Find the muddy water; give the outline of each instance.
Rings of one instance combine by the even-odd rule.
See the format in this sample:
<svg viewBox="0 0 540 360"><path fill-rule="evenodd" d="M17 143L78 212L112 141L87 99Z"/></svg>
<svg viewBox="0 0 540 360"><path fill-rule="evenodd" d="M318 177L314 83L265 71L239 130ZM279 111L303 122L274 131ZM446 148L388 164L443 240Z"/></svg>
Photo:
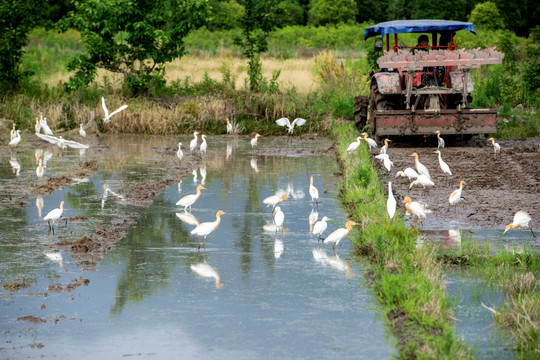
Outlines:
<svg viewBox="0 0 540 360"><path fill-rule="evenodd" d="M308 189L311 175L320 193L319 215L333 218L325 234L345 224L344 212L336 202L336 165L325 141L312 139L290 143L285 139L260 138L258 149L251 149L248 138L209 138L208 154L202 158L187 151L185 161L198 167L196 172L167 187L150 203L133 197L140 185L180 173L174 147L179 140L188 145L189 138L133 137L101 137L88 140L94 145L83 154L67 149L48 160L45 177L63 174L71 178L82 158L97 161L97 171L39 199L22 184L36 181L34 151L30 146L17 150L16 156L21 166L18 177L12 171L9 153L3 153L0 166L0 181L5 191L1 211L3 225L0 229L0 274L3 287L0 291L0 357L115 358L131 356L146 358L248 359L303 358L387 358L396 352L388 339L371 293L363 285L363 267L348 257L350 243L345 240L334 255L329 245L319 245L317 239L309 234L309 215L313 211ZM198 183L207 187L190 213L201 222L213 221L217 210L226 210L219 228L206 239L206 247L199 250L186 214L175 204L181 196L194 193ZM121 219L125 231L112 234L123 238L118 242L98 242L97 257L86 257L56 244L79 240L100 231L112 232L110 224ZM285 218L283 234L273 231L269 208L263 213L262 198L285 191L290 197L281 205ZM74 221L57 223L53 236L42 217L64 200L64 215ZM195 270L219 271L219 281ZM41 218L35 201L43 203Z"/></svg>

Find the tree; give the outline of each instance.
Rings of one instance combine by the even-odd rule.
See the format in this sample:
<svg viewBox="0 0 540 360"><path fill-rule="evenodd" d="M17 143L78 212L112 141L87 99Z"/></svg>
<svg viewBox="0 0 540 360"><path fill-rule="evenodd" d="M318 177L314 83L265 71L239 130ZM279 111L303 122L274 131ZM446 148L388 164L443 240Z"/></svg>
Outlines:
<svg viewBox="0 0 540 360"><path fill-rule="evenodd" d="M241 47L243 55L248 58L248 72L250 89L254 91L259 91L262 78L262 67L260 58L260 54L268 50L268 43L267 38L269 33L277 27L279 17L282 15L283 11L278 5L278 0L242 0L241 2L244 6L245 11L240 18L240 26L242 35L234 39L235 45Z"/></svg>
<svg viewBox="0 0 540 360"><path fill-rule="evenodd" d="M147 93L152 86L164 83L164 64L186 53L183 39L191 30L203 25L207 19L209 8L206 0L88 0L75 2L75 11L71 12L68 24L80 31L86 51L70 60L67 66L68 70L76 71L65 86L68 91L90 83L94 78L99 67L115 73L123 74L125 82L134 94Z"/></svg>
<svg viewBox="0 0 540 360"><path fill-rule="evenodd" d="M243 6L239 4L236 0L222 1L214 0L209 3L212 9L212 15L208 23L207 27L210 31L219 30L230 30L236 27L239 19L244 10Z"/></svg>
<svg viewBox="0 0 540 360"><path fill-rule="evenodd" d="M489 1L483 3L477 4L471 13L468 20L478 27L481 27L485 29L503 29L505 26L503 19L495 3Z"/></svg>
<svg viewBox="0 0 540 360"><path fill-rule="evenodd" d="M27 44L29 32L38 24L39 20L38 14L41 14L41 2L36 0L0 0L0 33L3 35L0 38L0 89L4 90L13 90L18 88L20 81L26 74L21 73L19 68L24 51L24 46Z"/></svg>
<svg viewBox="0 0 540 360"><path fill-rule="evenodd" d="M309 22L315 26L332 24L345 23L352 21L355 21L358 9L355 0L313 0L311 8L309 11Z"/></svg>

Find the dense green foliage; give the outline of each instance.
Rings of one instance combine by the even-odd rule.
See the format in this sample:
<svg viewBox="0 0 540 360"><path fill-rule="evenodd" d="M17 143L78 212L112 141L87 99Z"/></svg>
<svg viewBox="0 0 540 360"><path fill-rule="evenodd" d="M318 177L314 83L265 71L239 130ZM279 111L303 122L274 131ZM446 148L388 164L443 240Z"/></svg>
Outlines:
<svg viewBox="0 0 540 360"><path fill-rule="evenodd" d="M313 0L309 13L309 23L316 26L332 24L347 23L353 23L359 10L355 7L355 0Z"/></svg>
<svg viewBox="0 0 540 360"><path fill-rule="evenodd" d="M70 15L68 24L81 32L83 42L85 46L85 52L74 57L67 65L69 70L76 71L65 87L69 90L74 90L94 80L98 67L124 75L126 83L134 94L146 93L150 87L163 84L164 64L171 61L185 53L183 39L191 30L200 26L205 22L208 10L207 2L203 0L155 0L151 1L143 0L89 0L75 3L76 8Z"/></svg>

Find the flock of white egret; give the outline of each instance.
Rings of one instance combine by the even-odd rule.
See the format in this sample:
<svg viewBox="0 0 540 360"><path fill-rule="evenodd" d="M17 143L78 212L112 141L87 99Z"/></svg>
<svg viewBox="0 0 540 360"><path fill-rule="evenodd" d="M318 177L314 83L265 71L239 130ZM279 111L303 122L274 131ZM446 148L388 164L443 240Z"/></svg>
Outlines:
<svg viewBox="0 0 540 360"><path fill-rule="evenodd" d="M432 179L428 168L419 161L418 153L414 152L409 156L414 157L414 168L407 168L396 173L395 178L402 177L406 177L410 180L409 190L415 185L420 185L424 188L435 185ZM410 196L405 196L402 201L405 205L406 211L413 216L413 224L420 223L427 218L427 214L431 212L426 206L420 202L412 200ZM517 229L528 228L531 232L534 239L536 237L530 225L531 217L526 211L519 211L515 214L513 222L506 227L504 233L510 229ZM347 149L347 153L351 155L356 152L362 141L368 146L368 150L371 154L371 148L377 148L377 144L373 139L369 138L367 133L362 133L363 137L357 137L355 142L352 142ZM448 176L453 176L448 164L442 158L441 151L445 146L445 141L440 135L440 131L435 131L437 136L438 144L437 150L433 152L437 154L441 171ZM375 158L383 161L384 166L389 173L393 165L388 153L388 145L389 139L385 139L384 144L379 153ZM462 194L465 181L461 180L458 188L451 193L448 199L448 206L456 206L463 198ZM388 188L387 211L390 218L394 217L396 210L396 201L392 191L392 184L388 181ZM488 139L491 143L495 154L500 153L500 146L493 137Z"/></svg>

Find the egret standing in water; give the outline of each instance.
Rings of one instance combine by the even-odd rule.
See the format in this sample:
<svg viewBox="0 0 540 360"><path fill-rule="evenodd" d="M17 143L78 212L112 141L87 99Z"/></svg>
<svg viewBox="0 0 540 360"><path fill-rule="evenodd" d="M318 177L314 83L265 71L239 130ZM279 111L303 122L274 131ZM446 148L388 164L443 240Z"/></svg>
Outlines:
<svg viewBox="0 0 540 360"><path fill-rule="evenodd" d="M202 142L200 146L200 153L202 154L206 154L207 148L206 135L203 134L202 136L201 134Z"/></svg>
<svg viewBox="0 0 540 360"><path fill-rule="evenodd" d="M178 149L176 154L180 161L181 160L182 160L184 155L182 150L181 149L182 144L180 141L178 144Z"/></svg>
<svg viewBox="0 0 540 360"><path fill-rule="evenodd" d="M197 139L198 133L196 130L193 135L194 135L194 139L190 141L190 152L193 152L197 146Z"/></svg>
<svg viewBox="0 0 540 360"><path fill-rule="evenodd" d="M256 133L254 137L255 138L252 138L250 142L252 147L253 148L257 146L257 142L258 138L259 137L263 136L261 135L257 133Z"/></svg>
<svg viewBox="0 0 540 360"><path fill-rule="evenodd" d="M207 236L218 228L220 224L221 220L221 215L226 214L228 214L220 209L216 214L216 220L212 222L205 222L201 223L194 229L191 232L192 235L196 235L197 239L199 243L199 249L200 247L200 243L198 239L201 236L205 237L204 238L204 247L205 245L205 241Z"/></svg>
<svg viewBox="0 0 540 360"><path fill-rule="evenodd" d="M62 215L63 211L64 201L61 201L60 206L60 208L57 208L50 211L43 219L43 220L48 221L50 231L51 229L54 236L54 225L55 221L59 219ZM52 222L52 227L51 224L51 220Z"/></svg>
<svg viewBox="0 0 540 360"><path fill-rule="evenodd" d="M390 218L393 219L396 209L396 201L394 196L392 192L392 188L390 180L388 183L388 192L387 207L387 211Z"/></svg>
<svg viewBox="0 0 540 360"><path fill-rule="evenodd" d="M264 199L263 202L263 203L267 205L265 208L269 206L272 206L272 210L274 210L275 206L278 204L282 203L288 196L287 194L282 194L281 196L275 195L270 196Z"/></svg>
<svg viewBox="0 0 540 360"><path fill-rule="evenodd" d="M273 218L274 216L274 221L276 228L276 233L279 228L283 234L284 229L283 227L284 219L285 215L284 214L281 210L280 206L276 206L274 211Z"/></svg>
<svg viewBox="0 0 540 360"><path fill-rule="evenodd" d="M226 120L227 124L226 126L227 134L232 134L233 130L233 127L231 123L227 117Z"/></svg>
<svg viewBox="0 0 540 360"><path fill-rule="evenodd" d="M335 253L335 250L340 241L349 234L352 229L352 226L358 225L356 222L352 221L347 221L346 225L345 223L345 228L340 228L331 233L326 239L324 239L323 243L334 243L333 250Z"/></svg>
<svg viewBox="0 0 540 360"><path fill-rule="evenodd" d="M294 125L301 126L306 123L306 120L302 118L296 118L291 124L288 118L281 118L275 121L280 126L286 126L288 129L288 134L292 136L294 129Z"/></svg>
<svg viewBox="0 0 540 360"><path fill-rule="evenodd" d="M199 184L196 189L196 194L193 194L187 195L180 199L176 204L178 206L184 206L184 212L189 207L191 211L191 206L198 200L201 194L201 190L207 190L203 185Z"/></svg>
<svg viewBox="0 0 540 360"><path fill-rule="evenodd" d="M20 130L16 130L16 134L15 135L11 140L9 144L9 146L13 146L14 147L18 145L21 140Z"/></svg>
<svg viewBox="0 0 540 360"><path fill-rule="evenodd" d="M367 143L369 147L369 150L370 152L372 147L377 148L377 143L372 138L368 138L368 134L365 132L361 134L365 136L364 137L363 140Z"/></svg>
<svg viewBox="0 0 540 360"><path fill-rule="evenodd" d="M14 122L12 125L12 130L10 132L10 141L14 139L13 138L17 135L16 125Z"/></svg>
<svg viewBox="0 0 540 360"><path fill-rule="evenodd" d="M437 153L440 167L443 172L449 175L452 175L452 173L448 165L442 160L441 153L438 149L434 152Z"/></svg>
<svg viewBox="0 0 540 360"><path fill-rule="evenodd" d="M347 150L346 150L348 154L351 154L356 151L359 146L362 139L362 137L358 136L360 137L357 137L355 142L353 142L348 146Z"/></svg>
<svg viewBox="0 0 540 360"><path fill-rule="evenodd" d="M438 150L439 148L443 148L445 147L445 143L444 139L440 137L440 132L438 129L437 131L433 132L437 134L438 146Z"/></svg>
<svg viewBox="0 0 540 360"><path fill-rule="evenodd" d="M309 193L312 199L313 206L314 205L318 205L319 201L318 202L319 197L319 193L317 189L313 184L313 176L310 177L310 182Z"/></svg>
<svg viewBox="0 0 540 360"><path fill-rule="evenodd" d="M533 238L537 239L536 238L536 236L533 231L531 226L529 224L531 220L530 216L527 212L523 211L518 211L514 216L513 222L505 227L505 229L503 233L503 235L510 229L514 229L519 228L520 234L521 237L521 229L524 228L529 228L532 234Z"/></svg>
<svg viewBox="0 0 540 360"><path fill-rule="evenodd" d="M81 137L85 138L86 136L86 132L83 128L83 124L81 122L80 126L79 133Z"/></svg>
<svg viewBox="0 0 540 360"><path fill-rule="evenodd" d="M417 171L419 175L425 174L427 177L431 179L428 169L421 163L419 162L418 158L418 154L415 152L408 156L411 156L415 158L415 166Z"/></svg>
<svg viewBox="0 0 540 360"><path fill-rule="evenodd" d="M490 138L487 139L487 140L492 142L492 146L494 151L494 153L500 153L500 145L497 143L496 143L494 138L492 137Z"/></svg>
<svg viewBox="0 0 540 360"><path fill-rule="evenodd" d="M313 231L312 232L313 234L318 236L318 240L322 238L322 235L327 228L327 221L333 219L326 217L328 216L324 216L320 221L317 221L313 227Z"/></svg>

